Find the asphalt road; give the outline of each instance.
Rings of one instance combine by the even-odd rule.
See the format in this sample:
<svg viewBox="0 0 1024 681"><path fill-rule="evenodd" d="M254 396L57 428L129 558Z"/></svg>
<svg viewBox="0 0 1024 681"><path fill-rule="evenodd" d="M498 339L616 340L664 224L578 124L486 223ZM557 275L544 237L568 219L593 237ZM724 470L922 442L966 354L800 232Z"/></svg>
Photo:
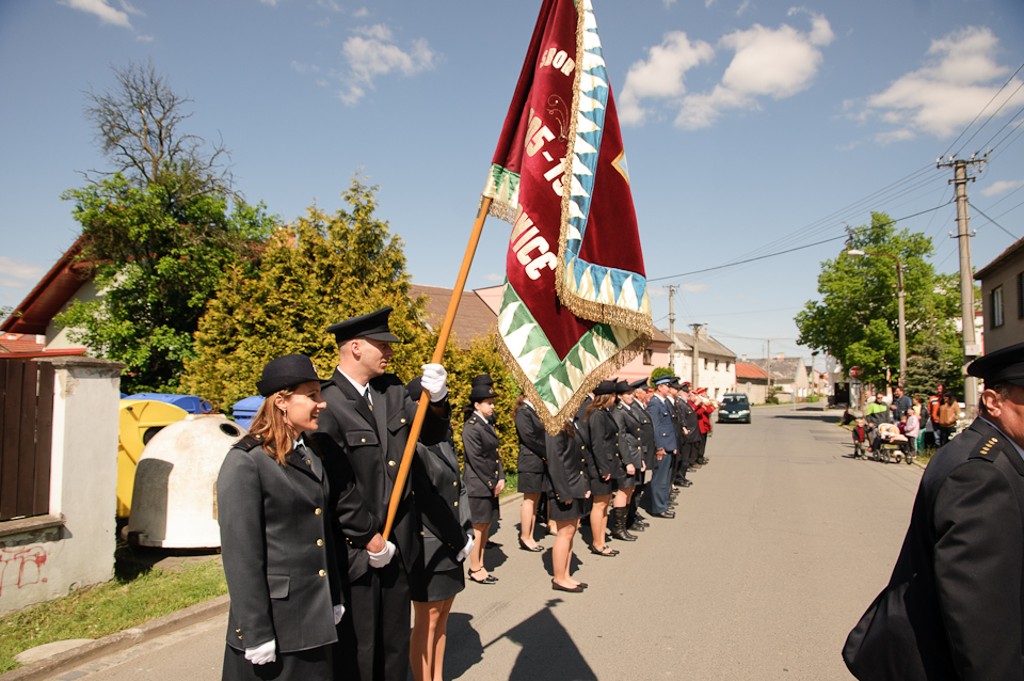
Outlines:
<svg viewBox="0 0 1024 681"><path fill-rule="evenodd" d="M787 407L756 408L752 425L718 424L708 446L709 465L691 475L695 485L682 492L676 520L657 520L634 544L614 543L622 552L617 558L593 557L577 539L577 577L591 584L584 594L566 594L550 590L550 552L532 554L515 549L518 503L502 505L504 522L495 539L503 546L489 551L486 564L501 581L491 587L471 584L457 597L450 620L445 678L472 681L687 679L742 681L851 679L839 657L844 637L888 578L903 536L921 471L918 467L850 459L849 434L835 426L839 413ZM97 681L219 679L225 627L224 618L216 618L57 675L55 679Z"/></svg>

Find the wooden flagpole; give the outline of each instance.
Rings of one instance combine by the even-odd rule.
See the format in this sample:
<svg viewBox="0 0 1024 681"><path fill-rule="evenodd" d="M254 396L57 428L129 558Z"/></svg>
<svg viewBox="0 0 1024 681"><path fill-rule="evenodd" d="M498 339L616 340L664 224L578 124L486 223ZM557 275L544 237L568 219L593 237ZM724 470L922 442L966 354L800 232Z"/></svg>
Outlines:
<svg viewBox="0 0 1024 681"><path fill-rule="evenodd" d="M431 362L437 364L441 363L465 286L468 275L492 200L490 197L482 197L460 270L440 332ZM414 420L410 427L408 440L404 451L390 499L385 526L382 535L386 541L389 537L401 498L412 460L429 404L429 394L424 390L420 397Z"/></svg>

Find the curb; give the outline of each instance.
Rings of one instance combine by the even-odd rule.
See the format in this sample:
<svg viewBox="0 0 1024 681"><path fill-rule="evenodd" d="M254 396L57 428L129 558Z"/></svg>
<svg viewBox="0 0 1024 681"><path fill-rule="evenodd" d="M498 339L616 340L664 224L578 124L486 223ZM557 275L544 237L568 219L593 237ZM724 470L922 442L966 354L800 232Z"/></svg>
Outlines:
<svg viewBox="0 0 1024 681"><path fill-rule="evenodd" d="M217 616L226 616L229 608L229 598L227 594L214 599L194 605L144 623L139 626L113 633L51 657L0 675L0 681L40 681L53 678L56 673L92 660L101 656L120 651L197 622Z"/></svg>
<svg viewBox="0 0 1024 681"><path fill-rule="evenodd" d="M194 605L144 623L139 626L116 632L47 658L0 675L0 681L43 681L66 669L80 665L99 657L123 650L212 617L227 615L230 601L227 594L214 599ZM503 497L499 503L503 506L521 500L523 495L517 492Z"/></svg>

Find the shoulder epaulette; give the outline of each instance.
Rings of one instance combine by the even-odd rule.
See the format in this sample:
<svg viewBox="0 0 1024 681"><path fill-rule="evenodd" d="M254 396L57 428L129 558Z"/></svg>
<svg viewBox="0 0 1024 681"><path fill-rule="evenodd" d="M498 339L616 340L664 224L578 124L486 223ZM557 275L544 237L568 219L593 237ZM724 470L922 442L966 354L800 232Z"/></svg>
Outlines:
<svg viewBox="0 0 1024 681"><path fill-rule="evenodd" d="M249 451L262 444L263 438L258 435L247 434L236 443L235 443L234 447L245 451Z"/></svg>
<svg viewBox="0 0 1024 681"><path fill-rule="evenodd" d="M991 448L999 442L998 438L991 437L981 446L977 453L983 456L987 456Z"/></svg>

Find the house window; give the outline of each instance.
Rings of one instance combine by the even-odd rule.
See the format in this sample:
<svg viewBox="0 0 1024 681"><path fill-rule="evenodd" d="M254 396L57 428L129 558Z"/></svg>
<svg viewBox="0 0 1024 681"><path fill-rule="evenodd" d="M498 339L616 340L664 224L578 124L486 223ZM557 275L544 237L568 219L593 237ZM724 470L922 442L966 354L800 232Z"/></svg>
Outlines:
<svg viewBox="0 0 1024 681"><path fill-rule="evenodd" d="M716 359L715 362L715 371L718 371L719 369L720 364L719 360Z"/></svg>
<svg viewBox="0 0 1024 681"><path fill-rule="evenodd" d="M997 328L1003 326L1004 322L1003 299L1003 294L1002 287L1000 286L993 289L990 294L991 298L991 328Z"/></svg>
<svg viewBox="0 0 1024 681"><path fill-rule="evenodd" d="M643 365L650 366L653 362L653 350L649 349L645 349L643 353Z"/></svg>
<svg viewBox="0 0 1024 681"><path fill-rule="evenodd" d="M1024 319L1024 270L1017 275L1017 309L1019 319Z"/></svg>

